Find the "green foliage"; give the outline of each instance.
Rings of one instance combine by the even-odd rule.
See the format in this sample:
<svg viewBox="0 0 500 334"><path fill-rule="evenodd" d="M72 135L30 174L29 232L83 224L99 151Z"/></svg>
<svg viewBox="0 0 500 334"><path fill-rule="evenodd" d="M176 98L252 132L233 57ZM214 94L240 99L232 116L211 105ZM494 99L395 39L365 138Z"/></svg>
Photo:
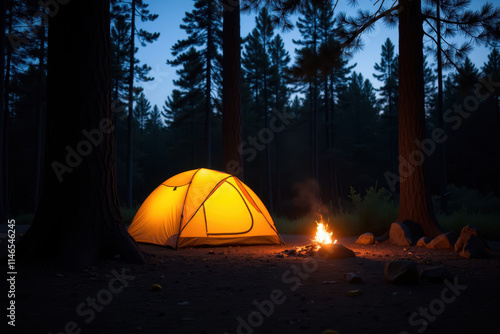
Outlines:
<svg viewBox="0 0 500 334"><path fill-rule="evenodd" d="M398 76L398 55L394 53L395 46L388 37L386 41L382 46L381 57L380 63L375 63L374 68L380 74L372 74L376 79L382 82L382 87L376 90L380 92L380 104L384 107L384 112L387 117L392 117L397 114L399 81Z"/></svg>
<svg viewBox="0 0 500 334"><path fill-rule="evenodd" d="M500 197L495 197L493 193L483 194L477 190L468 188L463 186L459 187L449 184L448 189L451 193L450 199L448 205L450 210L456 212L460 212L489 213L500 212Z"/></svg>
<svg viewBox="0 0 500 334"><path fill-rule="evenodd" d="M324 220L330 227L336 237L347 236L355 236L367 232L371 232L377 235L384 233L397 218L398 207L393 203L391 194L386 188L380 188L375 185L368 188L364 195L351 188L349 197L351 201L347 208L342 207L334 213L323 216ZM456 231L459 235L462 228L467 225L472 225L478 228L482 237L488 240L500 240L500 198L495 197L491 194L484 195L477 191L462 187L457 187L452 185L448 188L452 191L452 200L450 200L450 207L454 212L450 215L440 214L436 217L445 231ZM312 236L315 231L317 215L307 215L295 220L291 220L281 217L275 217L274 221L279 232L285 234L307 234Z"/></svg>
<svg viewBox="0 0 500 334"><path fill-rule="evenodd" d="M390 191L384 188L379 188L375 185L366 190L364 195L355 191L352 187L349 197L351 202L348 208L342 207L334 212L327 215L323 215L323 219L330 227L336 236L348 236L357 235L367 232L371 232L377 235L385 232L396 219L397 215L397 208L392 201L392 197ZM281 217L275 217L275 223L279 231L286 234L314 234L315 228L314 222L318 219L317 215L307 215L296 220L291 220Z"/></svg>
<svg viewBox="0 0 500 334"><path fill-rule="evenodd" d="M441 226L447 231L455 231L458 235L464 226L471 225L477 227L480 232L480 236L488 240L500 240L500 215L498 212L494 213L471 213L465 206L461 209L454 212L450 215L438 215L438 220Z"/></svg>
<svg viewBox="0 0 500 334"><path fill-rule="evenodd" d="M291 220L287 218L283 217L273 217L273 220L278 231L283 234L292 234L313 235L313 229L315 228L314 219L309 215L295 220Z"/></svg>
<svg viewBox="0 0 500 334"><path fill-rule="evenodd" d="M138 123L141 134L144 129L145 129L147 120L148 120L150 114L151 106L150 102L146 99L145 95L141 92L135 106L134 111L134 116Z"/></svg>
<svg viewBox="0 0 500 334"><path fill-rule="evenodd" d="M359 233L370 232L377 234L383 233L389 228L391 223L395 221L397 216L397 207L394 205L390 191L382 187L372 186L367 189L364 196L356 192L351 186L351 192L348 197L351 199L353 207L349 214L351 217L350 222L352 225L343 227L348 233L359 234Z"/></svg>

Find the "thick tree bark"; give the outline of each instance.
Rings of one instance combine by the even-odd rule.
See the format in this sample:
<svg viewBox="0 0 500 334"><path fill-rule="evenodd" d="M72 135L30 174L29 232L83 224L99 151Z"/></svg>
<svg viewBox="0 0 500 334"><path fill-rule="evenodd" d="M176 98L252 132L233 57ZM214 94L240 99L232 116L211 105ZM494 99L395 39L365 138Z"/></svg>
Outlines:
<svg viewBox="0 0 500 334"><path fill-rule="evenodd" d="M33 263L54 258L63 266L73 269L81 268L100 258L110 257L118 254L125 260L138 263L145 263L144 256L123 226L115 182L113 131L110 97L111 93L110 78L109 0L73 0L65 5L61 5L58 14L49 20L48 85L46 144L43 181L39 206L30 229L20 240L17 249L17 258L23 263Z"/></svg>
<svg viewBox="0 0 500 334"><path fill-rule="evenodd" d="M243 162L240 150L240 146L242 133L241 126L241 71L240 60L241 62L240 45L241 41L240 34L240 4L239 0L224 0L223 4L225 9L223 16L223 81L222 130L224 167L227 172L242 179L243 175Z"/></svg>
<svg viewBox="0 0 500 334"><path fill-rule="evenodd" d="M434 213L430 195L426 186L424 171L425 159L418 143L422 142L425 130L423 63L423 37L421 7L421 0L400 0L401 9L399 17L399 57L400 61L399 72L399 143L400 163L399 167L400 179L400 199L398 221L410 220L419 224L426 235L433 237L439 234L440 230Z"/></svg>

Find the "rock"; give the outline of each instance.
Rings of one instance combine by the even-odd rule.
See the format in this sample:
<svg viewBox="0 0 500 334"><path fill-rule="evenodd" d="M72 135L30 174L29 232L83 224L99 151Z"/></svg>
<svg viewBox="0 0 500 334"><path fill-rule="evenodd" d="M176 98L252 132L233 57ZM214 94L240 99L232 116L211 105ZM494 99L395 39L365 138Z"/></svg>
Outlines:
<svg viewBox="0 0 500 334"><path fill-rule="evenodd" d="M409 285L410 284L419 284L419 276L416 264L411 261L398 260L386 263L385 270L384 269L386 281L393 284Z"/></svg>
<svg viewBox="0 0 500 334"><path fill-rule="evenodd" d="M454 276L447 269L443 267L434 267L426 269L425 269L421 272L420 277L421 280L432 282L440 283L447 279L451 282L452 281L453 281Z"/></svg>
<svg viewBox="0 0 500 334"><path fill-rule="evenodd" d="M469 235L474 235L478 237L479 237L479 233L478 229L470 225L467 225L463 227L461 231L460 236L455 244L454 248L456 252L461 252L463 249L466 243L469 239Z"/></svg>
<svg viewBox="0 0 500 334"><path fill-rule="evenodd" d="M388 240L390 236L390 230L388 230L381 235L377 237L375 237L375 241L380 242L382 242Z"/></svg>
<svg viewBox="0 0 500 334"><path fill-rule="evenodd" d="M452 231L453 232L448 232L440 235L435 238L425 246L428 248L435 249L453 249L454 246L457 240L457 235L456 233Z"/></svg>
<svg viewBox="0 0 500 334"><path fill-rule="evenodd" d="M407 226L410 230L410 232L415 242L419 239L425 235L421 227L417 223L407 219L408 220L403 221L403 224Z"/></svg>
<svg viewBox="0 0 500 334"><path fill-rule="evenodd" d="M390 233L390 240L393 244L401 246L409 246L414 244L415 243L410 230L405 224L396 222L391 224Z"/></svg>
<svg viewBox="0 0 500 334"><path fill-rule="evenodd" d="M339 244L326 244L328 245L324 245L317 251L316 256L320 258L327 259L333 259L342 258L355 257L355 255L353 251Z"/></svg>
<svg viewBox="0 0 500 334"><path fill-rule="evenodd" d="M284 255L283 254L279 254L275 256L278 258L284 258Z"/></svg>
<svg viewBox="0 0 500 334"><path fill-rule="evenodd" d="M355 284L358 283L362 283L362 279L355 273L352 272L344 274L344 278L347 282Z"/></svg>
<svg viewBox="0 0 500 334"><path fill-rule="evenodd" d="M423 237L421 237L417 242L416 246L423 247L424 247L433 240L429 237L425 236Z"/></svg>
<svg viewBox="0 0 500 334"><path fill-rule="evenodd" d="M357 244L372 244L375 242L375 238L373 234L371 233L363 233L365 234L361 234L356 241Z"/></svg>
<svg viewBox="0 0 500 334"><path fill-rule="evenodd" d="M474 258L484 258L489 257L490 253L486 244L481 238L470 233L466 242L462 250L459 255L465 258L471 259Z"/></svg>

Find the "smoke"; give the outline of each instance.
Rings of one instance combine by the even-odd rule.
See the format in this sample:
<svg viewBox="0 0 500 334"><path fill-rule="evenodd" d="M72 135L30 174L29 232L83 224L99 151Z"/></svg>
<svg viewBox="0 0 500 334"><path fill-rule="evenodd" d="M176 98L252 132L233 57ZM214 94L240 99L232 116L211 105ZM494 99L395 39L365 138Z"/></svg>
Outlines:
<svg viewBox="0 0 500 334"><path fill-rule="evenodd" d="M307 215L314 216L317 220L321 219L322 215L327 214L327 208L323 206L320 196L320 187L317 181L311 178L310 178L302 182L295 183L292 187L292 189L296 194L293 200L293 205L300 211Z"/></svg>

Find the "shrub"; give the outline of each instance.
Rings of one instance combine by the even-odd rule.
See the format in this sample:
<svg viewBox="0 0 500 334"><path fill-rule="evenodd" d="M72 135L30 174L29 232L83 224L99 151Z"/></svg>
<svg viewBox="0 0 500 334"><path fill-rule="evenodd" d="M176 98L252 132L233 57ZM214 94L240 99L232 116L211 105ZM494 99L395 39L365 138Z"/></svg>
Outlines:
<svg viewBox="0 0 500 334"><path fill-rule="evenodd" d="M473 213L469 212L466 206L463 206L461 210L455 211L450 215L438 215L438 220L442 228L447 231L454 231L459 234L465 225L472 225L478 228L482 237L489 240L500 240L500 213Z"/></svg>
<svg viewBox="0 0 500 334"><path fill-rule="evenodd" d="M330 209L330 213L323 216L324 222L328 224L333 232L335 237L343 236L356 235L367 232L371 232L375 234L381 234L389 228L391 223L395 221L397 214L397 207L393 204L390 192L384 188L377 188L377 186L371 186L363 196L352 188L349 197L351 199L350 208L346 209L342 206L334 211ZM316 227L314 222L318 220L317 214L309 214L298 219L292 220L282 217L278 217L274 218L275 225L280 232L286 234L309 234L313 235Z"/></svg>
<svg viewBox="0 0 500 334"><path fill-rule="evenodd" d="M369 187L364 196L356 192L351 186L351 192L349 196L352 202L353 207L350 213L351 219L342 219L341 221L347 222L352 225L345 227L350 234L358 234L367 232L371 232L375 234L380 234L386 231L395 220L397 216L397 209L392 200L392 195L388 189L382 187L378 189L377 185Z"/></svg>
<svg viewBox="0 0 500 334"><path fill-rule="evenodd" d="M447 187L451 193L448 205L451 212L460 212L465 204L467 212L488 213L495 212L500 213L500 198L494 196L491 192L485 195L477 190L464 187L458 187L452 184Z"/></svg>

